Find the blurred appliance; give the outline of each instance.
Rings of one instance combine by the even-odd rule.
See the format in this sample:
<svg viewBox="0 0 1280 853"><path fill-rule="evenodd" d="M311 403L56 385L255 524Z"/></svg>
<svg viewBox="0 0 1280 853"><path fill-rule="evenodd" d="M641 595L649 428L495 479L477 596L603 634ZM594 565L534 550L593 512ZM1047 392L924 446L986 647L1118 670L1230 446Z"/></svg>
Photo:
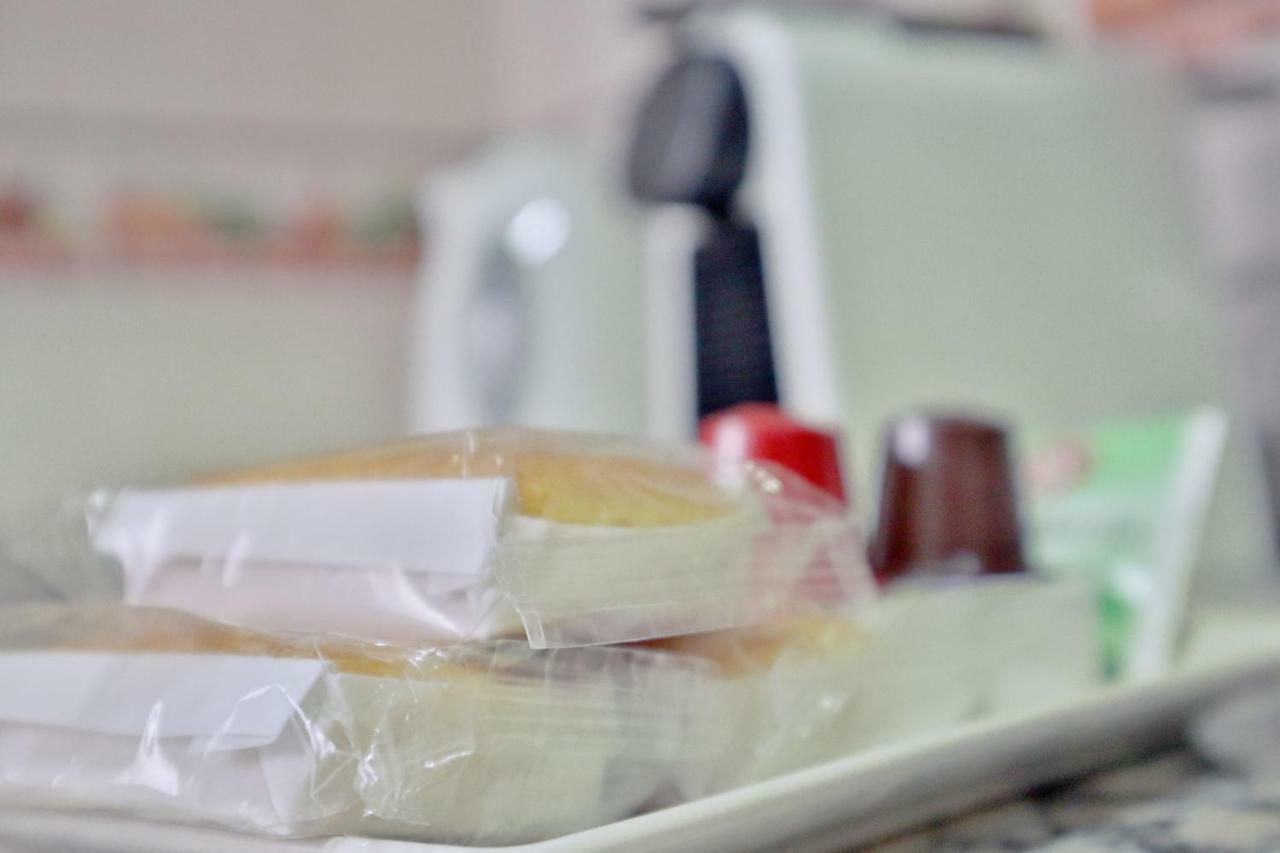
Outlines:
<svg viewBox="0 0 1280 853"><path fill-rule="evenodd" d="M646 430L645 299L638 226L608 191L609 183L584 152L549 140L515 140L488 151L459 168L432 178L422 193L419 210L425 246L415 321L410 383L410 428L420 432L506 423L633 433Z"/></svg>
<svg viewBox="0 0 1280 853"><path fill-rule="evenodd" d="M1201 211L1211 253L1226 290L1232 325L1244 366L1247 396L1264 434L1273 500L1280 499L1280 387L1275 380L1280 374L1280 224L1280 42L1271 36L1195 69L1191 142Z"/></svg>
<svg viewBox="0 0 1280 853"><path fill-rule="evenodd" d="M1158 69L1036 42L1026 37L922 27L879 16L743 8L694 14L683 26L685 55L663 78L643 109L629 163L631 190L641 198L684 211L685 233L675 236L664 211L652 239L691 245L683 285L670 280L670 252L650 247L664 261L649 288L654 301L651 349L688 354L683 364L670 358L650 385L669 392L655 401L655 421L693 432L693 414L761 391L727 381L724 339L766 354L780 403L805 420L839 422L848 437L861 505L868 506L879 429L888 418L922 404L958 404L994 409L1028 426L1056 425L1216 403L1239 415L1217 291L1202 268L1175 158L1180 93ZM1270 527L1250 426L1240 416L1204 548L1209 560L1254 572L1271 558ZM700 259L725 241L756 242L735 254L736 266L705 271ZM702 307L734 290L742 311Z"/></svg>

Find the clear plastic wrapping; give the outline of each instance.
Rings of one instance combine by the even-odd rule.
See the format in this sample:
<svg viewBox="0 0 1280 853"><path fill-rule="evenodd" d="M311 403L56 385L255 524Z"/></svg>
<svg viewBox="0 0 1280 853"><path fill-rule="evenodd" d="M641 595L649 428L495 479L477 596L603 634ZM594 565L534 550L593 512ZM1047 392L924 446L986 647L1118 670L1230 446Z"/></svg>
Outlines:
<svg viewBox="0 0 1280 853"><path fill-rule="evenodd" d="M466 843L508 843L546 838L627 816L662 797L680 768L700 764L720 740L715 702L706 702L707 665L695 658L633 648L530 649L524 642L502 641L417 650L313 635L267 634L217 625L176 611L118 607L10 610L0 628L0 679L19 688L0 692L0 797L30 804L108 808L152 817L200 821L279 835L350 833Z"/></svg>
<svg viewBox="0 0 1280 853"><path fill-rule="evenodd" d="M659 639L636 645L533 650L521 639L418 648L327 635L256 631L214 623L178 611L117 605L10 610L0 622L0 682L22 688L0 693L0 799L115 809L158 818L198 820L278 835L353 834L491 844L548 838L659 806L736 787L991 714L1021 713L1053 705L1099 682L1091 593L1076 585L1015 578L900 585L855 620L840 611L791 617L763 626Z"/></svg>
<svg viewBox="0 0 1280 853"><path fill-rule="evenodd" d="M802 611L814 603L844 606L872 595L859 530L837 502L792 474L763 464L720 461L696 450L581 434L502 429L427 436L395 445L227 474L181 488L100 493L91 501L89 522L94 548L121 562L129 603L179 608L219 620L266 629L330 631L378 639L439 642L523 636L536 648L622 642L760 624Z"/></svg>

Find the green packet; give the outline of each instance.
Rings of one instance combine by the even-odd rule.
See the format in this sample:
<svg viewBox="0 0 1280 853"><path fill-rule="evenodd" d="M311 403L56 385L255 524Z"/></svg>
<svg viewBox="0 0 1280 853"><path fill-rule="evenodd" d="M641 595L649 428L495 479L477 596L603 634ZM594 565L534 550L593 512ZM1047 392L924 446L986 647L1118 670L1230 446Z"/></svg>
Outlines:
<svg viewBox="0 0 1280 853"><path fill-rule="evenodd" d="M1033 565L1052 576L1090 581L1099 595L1103 666L1108 677L1142 677L1159 674L1171 664L1227 433L1227 415L1220 409L1206 407L1183 413L1136 420L1101 422L1068 431L1027 433L1022 455L1028 511L1026 518Z"/></svg>

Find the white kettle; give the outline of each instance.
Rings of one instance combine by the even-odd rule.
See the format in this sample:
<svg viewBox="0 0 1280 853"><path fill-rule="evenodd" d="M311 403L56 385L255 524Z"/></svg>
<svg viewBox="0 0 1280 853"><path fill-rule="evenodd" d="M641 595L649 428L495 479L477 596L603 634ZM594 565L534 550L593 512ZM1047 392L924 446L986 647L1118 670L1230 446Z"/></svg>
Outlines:
<svg viewBox="0 0 1280 853"><path fill-rule="evenodd" d="M410 379L410 429L432 431L511 423L541 427L636 433L646 430L645 301L638 227L589 156L569 144L543 140L515 140L489 150L463 166L430 178L419 202L425 249L416 313Z"/></svg>

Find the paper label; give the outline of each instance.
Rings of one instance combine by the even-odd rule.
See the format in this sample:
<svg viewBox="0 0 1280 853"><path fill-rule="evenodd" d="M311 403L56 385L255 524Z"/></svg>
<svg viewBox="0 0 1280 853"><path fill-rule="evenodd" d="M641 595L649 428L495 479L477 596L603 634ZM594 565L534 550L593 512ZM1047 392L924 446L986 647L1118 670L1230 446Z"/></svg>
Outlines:
<svg viewBox="0 0 1280 853"><path fill-rule="evenodd" d="M142 740L175 737L197 738L202 749L220 750L256 747L277 741L289 719L323 672L321 661L238 656L171 654L124 654L47 651L0 654L0 714L0 721L138 738Z"/></svg>
<svg viewBox="0 0 1280 853"><path fill-rule="evenodd" d="M1172 660L1192 570L1198 558L1200 532L1207 515L1228 429L1224 412L1204 407L1185 414L1098 424L1065 433L1031 436L1025 454L1030 500L1031 552L1036 566L1054 576L1092 580L1100 599L1104 666L1109 675L1150 675L1160 673Z"/></svg>
<svg viewBox="0 0 1280 853"><path fill-rule="evenodd" d="M462 479L333 482L167 490L134 490L121 492L92 531L95 549L114 556L127 567L151 567L175 560L232 560L243 563L266 562L402 570L477 577L485 571L510 481L500 478Z"/></svg>

